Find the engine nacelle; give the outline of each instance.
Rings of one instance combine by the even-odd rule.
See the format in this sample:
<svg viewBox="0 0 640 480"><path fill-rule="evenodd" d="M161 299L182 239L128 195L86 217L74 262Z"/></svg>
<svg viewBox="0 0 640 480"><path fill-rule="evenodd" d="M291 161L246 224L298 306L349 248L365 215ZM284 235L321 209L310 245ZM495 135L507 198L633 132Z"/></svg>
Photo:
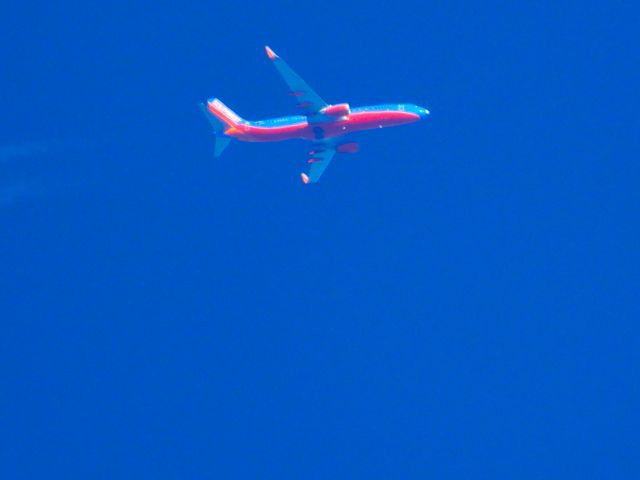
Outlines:
<svg viewBox="0 0 640 480"><path fill-rule="evenodd" d="M350 114L350 107L348 103L340 103L342 104L330 105L322 109L321 113L327 116L334 117L342 117L346 116Z"/></svg>

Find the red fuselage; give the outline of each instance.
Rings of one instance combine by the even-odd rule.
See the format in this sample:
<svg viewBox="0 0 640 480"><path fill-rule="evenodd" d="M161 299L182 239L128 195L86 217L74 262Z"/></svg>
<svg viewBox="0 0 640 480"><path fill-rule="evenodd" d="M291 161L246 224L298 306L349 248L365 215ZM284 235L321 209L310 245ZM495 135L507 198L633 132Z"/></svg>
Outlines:
<svg viewBox="0 0 640 480"><path fill-rule="evenodd" d="M418 112L401 109L384 109L373 107L365 107L358 109L353 109L349 115L323 122L309 124L306 118L301 116L254 122L243 122L226 129L224 134L242 141L255 142L269 142L296 139L316 140L337 137L359 131L395 126L419 121L422 117Z"/></svg>

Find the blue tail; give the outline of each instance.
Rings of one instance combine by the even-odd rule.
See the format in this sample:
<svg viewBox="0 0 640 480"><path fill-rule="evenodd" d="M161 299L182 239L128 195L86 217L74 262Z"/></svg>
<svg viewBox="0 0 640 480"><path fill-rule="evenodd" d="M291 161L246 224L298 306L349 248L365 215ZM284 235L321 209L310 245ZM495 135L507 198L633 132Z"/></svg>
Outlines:
<svg viewBox="0 0 640 480"><path fill-rule="evenodd" d="M224 130L228 127L225 124L208 110L205 104L202 103L198 104L212 126L214 131L215 138L214 157L216 158L220 157L222 153L227 146L231 142L232 138L225 135Z"/></svg>

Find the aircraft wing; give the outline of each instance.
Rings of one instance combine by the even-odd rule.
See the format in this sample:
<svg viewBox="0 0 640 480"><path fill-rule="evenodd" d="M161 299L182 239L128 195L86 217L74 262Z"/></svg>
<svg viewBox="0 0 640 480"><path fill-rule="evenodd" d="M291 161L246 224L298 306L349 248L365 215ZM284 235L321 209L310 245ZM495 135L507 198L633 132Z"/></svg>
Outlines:
<svg viewBox="0 0 640 480"><path fill-rule="evenodd" d="M308 116L312 116L319 115L320 110L328 105L301 77L288 66L286 62L279 57L267 46L265 48L267 55L273 62L276 68L287 84L290 90L290 95L296 99L297 105L301 112Z"/></svg>
<svg viewBox="0 0 640 480"><path fill-rule="evenodd" d="M308 162L310 166L308 173L302 173L301 176L302 180L305 184L312 183L316 183L322 175L330 163L336 152L335 146L327 143L315 143L310 153Z"/></svg>

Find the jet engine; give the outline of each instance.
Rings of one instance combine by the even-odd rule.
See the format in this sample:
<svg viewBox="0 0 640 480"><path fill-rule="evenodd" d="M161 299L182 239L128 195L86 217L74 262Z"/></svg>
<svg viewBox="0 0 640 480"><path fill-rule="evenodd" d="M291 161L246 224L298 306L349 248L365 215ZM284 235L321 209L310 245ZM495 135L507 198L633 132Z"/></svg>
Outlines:
<svg viewBox="0 0 640 480"><path fill-rule="evenodd" d="M346 116L350 114L350 107L348 103L342 103L340 104L330 105L326 107L321 111L324 115L332 117L342 117Z"/></svg>

